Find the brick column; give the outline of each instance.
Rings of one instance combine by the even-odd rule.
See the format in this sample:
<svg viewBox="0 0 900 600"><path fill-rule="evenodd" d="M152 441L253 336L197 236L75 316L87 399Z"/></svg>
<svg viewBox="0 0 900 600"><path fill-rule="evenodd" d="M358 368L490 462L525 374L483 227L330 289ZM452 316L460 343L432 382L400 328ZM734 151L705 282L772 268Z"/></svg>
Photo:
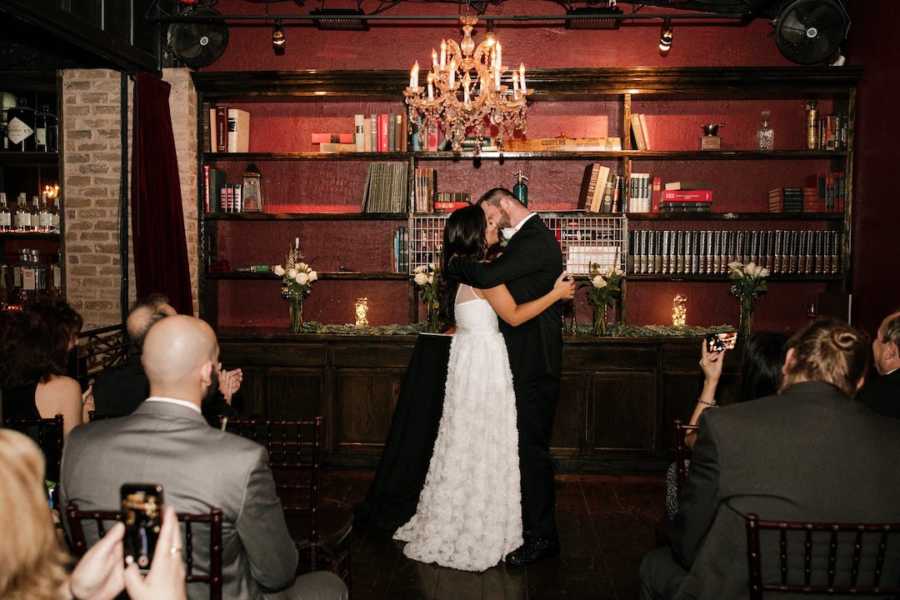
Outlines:
<svg viewBox="0 0 900 600"><path fill-rule="evenodd" d="M64 70L62 76L62 141L61 172L64 215L64 246L67 300L83 315L86 329L120 323L119 201L121 174L120 74L115 70ZM133 282L129 296L134 297Z"/></svg>
<svg viewBox="0 0 900 600"><path fill-rule="evenodd" d="M197 158L198 147L197 136L197 94L190 76L190 70L185 68L173 69L163 69L163 80L172 85L169 101L177 156L182 199L194 314L199 314L198 295L198 270Z"/></svg>

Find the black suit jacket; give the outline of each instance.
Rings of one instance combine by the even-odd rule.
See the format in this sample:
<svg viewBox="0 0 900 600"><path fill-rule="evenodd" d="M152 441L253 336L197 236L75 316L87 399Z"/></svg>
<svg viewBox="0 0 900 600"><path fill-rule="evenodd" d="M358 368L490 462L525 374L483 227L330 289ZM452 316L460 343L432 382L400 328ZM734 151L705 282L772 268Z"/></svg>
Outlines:
<svg viewBox="0 0 900 600"><path fill-rule="evenodd" d="M881 415L900 419L900 369L887 375L878 377L868 380L858 394L856 398L873 411Z"/></svg>
<svg viewBox="0 0 900 600"><path fill-rule="evenodd" d="M879 417L845 396L837 388L822 382L805 382L794 385L779 395L705 412L701 418L690 467L671 534L673 555L689 571L677 597L690 598L747 598L747 564L743 514L755 511L762 519L837 522L900 522L900 476L895 465L900 464L900 422Z"/></svg>
<svg viewBox="0 0 900 600"><path fill-rule="evenodd" d="M95 414L100 417L119 417L132 414L149 397L150 385L141 363L141 356L137 354L130 354L126 362L115 367L104 370L96 379L93 386L93 393L95 405ZM211 426L218 427L219 416L236 416L236 412L225 400L221 392L216 391L215 395L203 405L203 416Z"/></svg>
<svg viewBox="0 0 900 600"><path fill-rule="evenodd" d="M445 274L480 289L486 289L505 284L518 305L539 298L550 291L562 270L562 254L556 238L539 217L534 214L512 238L501 256L491 263L459 260L452 260ZM514 380L518 384L540 375L560 376L562 347L562 311L558 302L533 319L516 327L512 327L501 320L500 327L505 339Z"/></svg>

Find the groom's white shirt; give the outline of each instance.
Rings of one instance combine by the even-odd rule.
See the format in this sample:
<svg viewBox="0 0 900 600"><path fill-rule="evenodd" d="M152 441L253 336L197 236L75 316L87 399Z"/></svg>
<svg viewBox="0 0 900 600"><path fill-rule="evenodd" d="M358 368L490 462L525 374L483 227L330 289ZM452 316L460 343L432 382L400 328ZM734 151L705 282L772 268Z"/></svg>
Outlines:
<svg viewBox="0 0 900 600"><path fill-rule="evenodd" d="M530 218L537 214L532 212L522 219L516 226L507 228L503 228L502 233L503 237L507 240L510 240L523 226Z"/></svg>

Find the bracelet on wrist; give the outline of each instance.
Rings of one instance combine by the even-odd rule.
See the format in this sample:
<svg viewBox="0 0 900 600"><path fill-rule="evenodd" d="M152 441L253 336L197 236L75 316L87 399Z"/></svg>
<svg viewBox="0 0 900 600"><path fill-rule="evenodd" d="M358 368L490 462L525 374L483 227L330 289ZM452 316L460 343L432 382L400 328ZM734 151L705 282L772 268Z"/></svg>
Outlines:
<svg viewBox="0 0 900 600"><path fill-rule="evenodd" d="M709 407L713 407L717 406L717 402L714 400L711 402L700 399L698 399L698 403Z"/></svg>

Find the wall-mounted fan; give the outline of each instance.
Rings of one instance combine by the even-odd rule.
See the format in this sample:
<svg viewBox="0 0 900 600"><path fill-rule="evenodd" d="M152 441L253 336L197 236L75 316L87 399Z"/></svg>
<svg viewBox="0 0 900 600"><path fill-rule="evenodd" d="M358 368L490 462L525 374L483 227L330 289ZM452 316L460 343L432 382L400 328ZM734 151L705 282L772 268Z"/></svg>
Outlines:
<svg viewBox="0 0 900 600"><path fill-rule="evenodd" d="M221 14L212 8L202 7L192 7L183 12L184 16L201 17L209 17L209 20L193 22L175 22L169 25L167 32L167 39L169 48L178 59L187 66L193 68L208 66L220 57L227 46L229 38L229 31L227 26L221 18Z"/></svg>
<svg viewBox="0 0 900 600"><path fill-rule="evenodd" d="M799 64L808 65L822 63L833 57L838 51L841 43L846 39L850 25L849 15L840 0L788 0L783 5L775 24L776 44L783 55L790 60Z"/></svg>

